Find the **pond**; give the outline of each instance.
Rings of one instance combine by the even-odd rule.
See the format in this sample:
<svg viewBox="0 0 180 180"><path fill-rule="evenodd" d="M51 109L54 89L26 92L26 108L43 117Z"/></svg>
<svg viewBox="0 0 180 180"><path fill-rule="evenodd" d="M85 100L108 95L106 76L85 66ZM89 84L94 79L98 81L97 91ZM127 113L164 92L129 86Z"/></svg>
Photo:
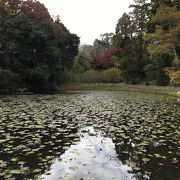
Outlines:
<svg viewBox="0 0 180 180"><path fill-rule="evenodd" d="M51 95L5 96L7 97L0 97L0 179L5 180L12 180L14 179L21 180L41 179L48 180L146 180L150 179L155 180L180 180L179 160L180 156L180 103L178 99L174 97L134 92L108 91L76 91L67 94Z"/></svg>

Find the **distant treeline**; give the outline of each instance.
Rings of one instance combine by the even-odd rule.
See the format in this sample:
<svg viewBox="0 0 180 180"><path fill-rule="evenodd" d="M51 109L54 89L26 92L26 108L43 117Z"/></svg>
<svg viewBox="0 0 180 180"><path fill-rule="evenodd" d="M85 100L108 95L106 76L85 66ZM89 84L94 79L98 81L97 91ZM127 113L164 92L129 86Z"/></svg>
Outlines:
<svg viewBox="0 0 180 180"><path fill-rule="evenodd" d="M101 35L100 39L95 39L93 46L85 45L80 47L80 51L75 60L73 70L69 75L74 82L74 79L86 82L123 82L135 84L150 82L150 84L159 85L169 85L180 86L180 0L134 0L134 4L130 5L131 10L129 14L126 13L119 19L115 29L115 33L106 33Z"/></svg>
<svg viewBox="0 0 180 180"><path fill-rule="evenodd" d="M16 93L20 89L26 89L33 92L48 92L55 91L59 85L65 81L65 74L72 66L74 57L78 55L79 38L78 36L69 32L69 31L60 20L58 16L56 18L52 18L43 4L35 0L0 0L0 94L11 93Z"/></svg>

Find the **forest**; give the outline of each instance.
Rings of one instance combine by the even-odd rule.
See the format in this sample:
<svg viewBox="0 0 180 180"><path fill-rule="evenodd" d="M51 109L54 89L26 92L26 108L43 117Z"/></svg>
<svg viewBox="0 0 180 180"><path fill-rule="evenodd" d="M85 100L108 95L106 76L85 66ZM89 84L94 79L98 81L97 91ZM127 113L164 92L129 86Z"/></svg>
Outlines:
<svg viewBox="0 0 180 180"><path fill-rule="evenodd" d="M48 11L44 5L37 1L31 0L24 1L20 0L1 0L0 3L0 94L11 93L15 93L19 89L27 89L32 92L49 92L56 91L57 87L65 81L65 72L69 70L72 66L74 57L78 54L79 38L76 34L71 33L60 20L58 15L56 18L51 17Z"/></svg>
<svg viewBox="0 0 180 180"><path fill-rule="evenodd" d="M61 21L59 17L52 17L45 6L37 0L0 0L0 94L15 93L20 89L26 89L31 92L52 92L58 90L59 86L66 82L109 83L143 84L147 82L153 85L168 86L166 85L176 86L180 86L180 0L134 0L134 4L129 6L130 12L122 15L117 22L114 32L101 34L99 39L96 38L93 45L80 45L80 39L77 35L70 32Z"/></svg>
<svg viewBox="0 0 180 180"><path fill-rule="evenodd" d="M75 60L74 71L77 74L76 79L84 82L113 82L115 83L122 82L130 84L142 84L148 82L152 85L168 86L166 85L179 86L180 84L180 59L179 61L180 53L180 0L150 0L152 1L144 0L135 0L133 4L129 6L130 10L130 14L124 13L123 16L119 19L115 29L115 33L105 33L100 36L100 38L95 40L93 46L87 45L81 46L78 55ZM83 76L77 76L83 72Z"/></svg>

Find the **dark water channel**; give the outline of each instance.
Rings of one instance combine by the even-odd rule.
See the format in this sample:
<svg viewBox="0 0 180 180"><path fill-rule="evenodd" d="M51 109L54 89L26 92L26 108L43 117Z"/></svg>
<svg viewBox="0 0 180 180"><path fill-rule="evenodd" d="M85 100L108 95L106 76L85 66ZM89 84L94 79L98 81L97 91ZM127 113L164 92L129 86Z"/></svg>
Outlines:
<svg viewBox="0 0 180 180"><path fill-rule="evenodd" d="M0 97L0 180L22 180L40 179L51 180L134 180L180 180L179 158L180 154L180 101L176 98L167 96L129 92L88 91L81 91L68 94L50 95L16 96Z"/></svg>

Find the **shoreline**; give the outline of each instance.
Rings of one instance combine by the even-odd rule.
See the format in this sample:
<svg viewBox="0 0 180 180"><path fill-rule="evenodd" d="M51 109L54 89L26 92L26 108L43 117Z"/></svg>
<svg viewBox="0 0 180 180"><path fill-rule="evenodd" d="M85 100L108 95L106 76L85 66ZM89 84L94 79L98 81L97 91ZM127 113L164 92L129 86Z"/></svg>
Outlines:
<svg viewBox="0 0 180 180"><path fill-rule="evenodd" d="M121 83L117 84L107 83L70 83L60 86L59 90L60 92L64 92L76 90L102 90L107 91L105 90L114 91L126 91L135 92L150 93L157 94L168 95L180 98L180 94L178 94L178 91L180 91L180 87L162 86L154 86L148 85L150 86L142 85L134 85Z"/></svg>

